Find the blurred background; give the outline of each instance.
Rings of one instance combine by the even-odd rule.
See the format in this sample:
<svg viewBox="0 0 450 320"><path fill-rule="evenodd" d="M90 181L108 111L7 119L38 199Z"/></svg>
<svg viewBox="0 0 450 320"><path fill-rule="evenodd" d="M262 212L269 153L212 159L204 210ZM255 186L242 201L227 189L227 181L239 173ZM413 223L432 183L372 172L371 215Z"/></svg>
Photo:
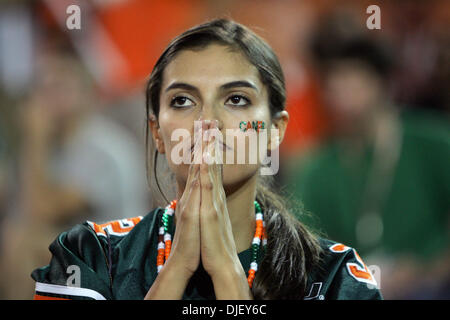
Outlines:
<svg viewBox="0 0 450 320"><path fill-rule="evenodd" d="M450 2L443 0L354 1L184 0L164 1L142 0L1 0L0 5L0 239L0 299L28 299L33 297L34 284L30 276L32 270L50 262L48 246L60 232L86 219L98 222L143 215L161 203L160 195L150 193L145 172L145 82L161 52L172 38L187 28L213 18L226 17L247 25L268 41L279 57L285 73L287 90L287 109L290 115L288 131L281 147L281 170L276 179L284 194L302 204L305 214L298 217L319 234L357 249L364 261L378 271L379 284L385 299L450 299L450 293L450 102L449 98ZM369 29L367 7L376 4L380 9L380 29ZM76 21L77 8L67 9L74 4L78 6L80 20Z"/></svg>

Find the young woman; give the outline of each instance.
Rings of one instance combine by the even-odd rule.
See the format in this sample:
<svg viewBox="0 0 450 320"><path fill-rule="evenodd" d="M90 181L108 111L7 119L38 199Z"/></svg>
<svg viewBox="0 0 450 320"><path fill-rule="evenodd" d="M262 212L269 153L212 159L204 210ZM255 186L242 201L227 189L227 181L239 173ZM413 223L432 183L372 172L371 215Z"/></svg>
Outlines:
<svg viewBox="0 0 450 320"><path fill-rule="evenodd" d="M49 266L35 270L32 275L36 282L36 298L154 299L381 299L375 280L354 249L331 241L317 238L290 214L283 199L271 191L268 183L259 172L263 165L261 159L253 163L223 161L225 153L235 159L241 151L249 158L251 151L250 140L240 148L233 143L248 132L257 132L259 143L264 129L277 129L279 136L268 136L266 145L258 144L258 151L266 149L270 156L281 142L288 122L288 115L285 109L285 90L283 74L278 59L270 47L249 29L235 22L221 19L202 24L186 31L171 42L155 65L147 87L147 139L150 134L156 149L150 150L155 177L158 154L163 154L175 179L176 199L168 199L166 209L157 208L145 216L102 224L86 222L60 235L50 247L53 257ZM180 142L173 132L189 133L183 139L188 161L179 161ZM237 134L231 139L226 133L228 129Z"/></svg>

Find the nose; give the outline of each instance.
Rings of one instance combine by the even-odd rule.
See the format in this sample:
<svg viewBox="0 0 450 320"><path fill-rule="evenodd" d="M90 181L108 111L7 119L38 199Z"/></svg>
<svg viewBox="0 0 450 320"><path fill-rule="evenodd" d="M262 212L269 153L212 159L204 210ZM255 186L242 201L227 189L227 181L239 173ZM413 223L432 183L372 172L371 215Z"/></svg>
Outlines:
<svg viewBox="0 0 450 320"><path fill-rule="evenodd" d="M209 127L213 125L213 121L217 122L216 123L215 127L219 129L220 131L222 128L223 124L221 120L220 112L217 107L209 105L204 105L201 109L198 120L203 121L209 122L211 124L206 127Z"/></svg>

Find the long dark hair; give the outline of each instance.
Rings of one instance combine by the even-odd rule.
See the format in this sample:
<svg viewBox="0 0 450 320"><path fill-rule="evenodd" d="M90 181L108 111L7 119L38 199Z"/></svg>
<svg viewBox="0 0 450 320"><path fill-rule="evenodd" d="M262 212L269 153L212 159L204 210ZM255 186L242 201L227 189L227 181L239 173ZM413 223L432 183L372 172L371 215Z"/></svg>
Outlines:
<svg viewBox="0 0 450 320"><path fill-rule="evenodd" d="M269 176L260 176L258 181L256 198L264 211L264 217L268 237L267 250L254 280L252 291L255 299L302 299L305 294L308 273L318 264L320 253L320 247L315 236L310 232L289 212L285 199L271 190ZM236 22L224 19L217 19L189 29L174 39L168 46L158 60L150 76L146 90L146 112L147 116L146 137L147 155L153 154L153 159L146 164L152 167L157 186L163 196L156 174L156 167L158 156L156 148L149 153L149 122L152 117L157 119L159 114L159 102L163 71L179 52L188 49L192 50L204 48L213 43L221 44L243 53L247 58L258 70L262 81L268 90L269 106L272 118L285 108L286 99L284 77L278 58L267 43L246 27Z"/></svg>

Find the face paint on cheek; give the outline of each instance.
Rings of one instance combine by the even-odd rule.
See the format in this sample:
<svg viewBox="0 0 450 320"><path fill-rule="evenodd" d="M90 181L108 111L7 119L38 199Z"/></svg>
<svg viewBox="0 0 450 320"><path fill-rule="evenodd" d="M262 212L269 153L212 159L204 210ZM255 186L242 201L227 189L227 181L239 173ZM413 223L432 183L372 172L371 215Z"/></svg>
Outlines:
<svg viewBox="0 0 450 320"><path fill-rule="evenodd" d="M227 129L226 134L227 139L226 140L232 147L233 153L231 154L227 153L226 164L238 164L257 165L260 161L261 157L259 153L266 154L267 146L267 139L263 139L267 136L266 129L266 122L261 120L252 120L244 121L245 120L239 122L238 128L234 129Z"/></svg>
<svg viewBox="0 0 450 320"><path fill-rule="evenodd" d="M240 131L245 132L248 130L254 130L258 133L261 129L265 129L265 121L242 121L239 123L239 127Z"/></svg>

